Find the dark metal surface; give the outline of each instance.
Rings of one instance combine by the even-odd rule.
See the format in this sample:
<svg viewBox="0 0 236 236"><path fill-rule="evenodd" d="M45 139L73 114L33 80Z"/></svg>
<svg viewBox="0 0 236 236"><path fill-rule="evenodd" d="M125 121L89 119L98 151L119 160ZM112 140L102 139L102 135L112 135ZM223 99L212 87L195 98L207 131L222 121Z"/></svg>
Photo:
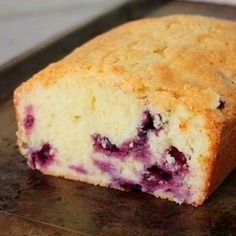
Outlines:
<svg viewBox="0 0 236 236"><path fill-rule="evenodd" d="M76 44L76 40L70 39L70 34L67 39L65 35L65 51L59 51L64 41L56 42L55 47L52 45L21 60L15 64L7 67L0 74L0 90L5 93L0 95L0 99L4 98L0 104L0 235L79 235L183 235L236 235L236 171L232 173L202 207L194 208L186 205L180 206L174 203L158 199L143 193L127 193L86 184L43 175L37 171L32 171L27 167L24 158L18 153L15 137L16 127L13 107L10 94L15 86L48 62L57 59L73 48ZM209 5L177 2L164 3L159 9L149 5L146 9L153 8L153 12L148 15L159 15L184 12L191 13L201 13L209 15L215 15L227 18L228 17L236 19L236 9L234 8ZM133 8L130 6L125 14L130 17L122 18L120 22L134 17L133 12L142 12L139 6L134 3ZM99 23L110 23L104 27L97 26L100 30L110 28L113 24L108 22L114 19L108 14L112 18L104 20ZM119 23L118 12L114 13L116 19L114 25ZM79 42L86 40L85 35ZM13 71L18 68L22 72ZM8 83L5 78L12 79ZM54 56L52 48L56 49ZM81 37L77 36L77 41Z"/></svg>

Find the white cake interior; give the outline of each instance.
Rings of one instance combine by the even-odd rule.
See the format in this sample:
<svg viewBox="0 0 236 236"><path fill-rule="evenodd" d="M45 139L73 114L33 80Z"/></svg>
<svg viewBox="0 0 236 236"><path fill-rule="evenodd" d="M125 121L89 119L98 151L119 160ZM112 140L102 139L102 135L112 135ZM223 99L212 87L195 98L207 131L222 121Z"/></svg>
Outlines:
<svg viewBox="0 0 236 236"><path fill-rule="evenodd" d="M64 77L47 86L37 82L34 87L20 98L18 110L19 116L19 131L22 135L20 143L22 153L28 158L28 163L31 168L38 169L44 173L87 182L100 185L126 190L137 190L145 192L181 203L193 203L202 197L205 178L205 171L201 164L201 160L208 158L210 142L205 126L204 117L200 114L187 111L183 106L177 105L170 111L165 111L160 108L146 105L132 94L128 95L117 88L108 88L97 83Z"/></svg>

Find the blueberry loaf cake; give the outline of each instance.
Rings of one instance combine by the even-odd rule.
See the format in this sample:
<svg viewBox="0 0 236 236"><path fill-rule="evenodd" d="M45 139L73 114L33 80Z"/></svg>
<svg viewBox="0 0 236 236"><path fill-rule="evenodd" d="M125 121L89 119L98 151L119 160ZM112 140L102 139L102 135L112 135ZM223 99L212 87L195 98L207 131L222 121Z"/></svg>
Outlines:
<svg viewBox="0 0 236 236"><path fill-rule="evenodd" d="M14 96L18 129L18 145L22 154L27 158L29 167L47 174L127 191L140 191L179 203L186 203L195 206L199 206L236 166L236 97L236 23L219 19L187 15L176 15L155 19L142 19L122 25L89 41L58 62L50 65L35 75L16 89Z"/></svg>

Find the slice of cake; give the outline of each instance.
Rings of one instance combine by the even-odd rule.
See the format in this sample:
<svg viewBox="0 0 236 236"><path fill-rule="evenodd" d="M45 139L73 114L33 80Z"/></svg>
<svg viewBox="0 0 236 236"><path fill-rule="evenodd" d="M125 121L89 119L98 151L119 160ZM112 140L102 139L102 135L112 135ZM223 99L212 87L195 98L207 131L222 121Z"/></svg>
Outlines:
<svg viewBox="0 0 236 236"><path fill-rule="evenodd" d="M140 191L148 193L180 203L187 203L195 206L200 205L234 168L236 164L236 152L234 146L236 142L236 23L207 17L184 15L177 15L156 19L144 19L125 24L91 40L60 61L50 65L15 90L14 97L18 126L18 144L21 152L28 160L28 166L47 174L127 191Z"/></svg>

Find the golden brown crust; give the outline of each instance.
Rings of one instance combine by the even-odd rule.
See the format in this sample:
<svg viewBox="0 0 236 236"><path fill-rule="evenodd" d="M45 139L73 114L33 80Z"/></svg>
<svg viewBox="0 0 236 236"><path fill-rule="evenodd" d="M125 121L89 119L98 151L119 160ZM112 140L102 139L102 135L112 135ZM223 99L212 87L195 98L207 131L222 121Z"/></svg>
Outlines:
<svg viewBox="0 0 236 236"><path fill-rule="evenodd" d="M218 150L215 150L216 155L215 158L211 164L211 165L208 182L209 184L210 185L206 186L206 190L205 190L207 194L208 195L214 191L222 182L235 167L236 165L236 151L235 147L236 141L236 119L235 121L231 123L227 123L224 127L221 132L219 143L220 144L216 146Z"/></svg>
<svg viewBox="0 0 236 236"><path fill-rule="evenodd" d="M80 79L98 80L102 83L107 83L113 86L117 86L126 92L132 92L136 95L145 95L149 98L158 96L167 98L163 100L158 100L158 106L162 105L167 108L172 106L172 103L181 100L189 109L198 111L210 109L212 114L216 120L229 120L235 117L236 113L236 63L236 23L228 21L198 16L177 15L156 19L148 19L140 20L125 24L95 38L73 52L58 63L52 64L37 74L29 81L18 89L16 94L23 90L31 89L38 79L44 82L44 86L48 86L65 75L75 76ZM223 113L215 109L217 104L216 97L220 96L226 101Z"/></svg>

